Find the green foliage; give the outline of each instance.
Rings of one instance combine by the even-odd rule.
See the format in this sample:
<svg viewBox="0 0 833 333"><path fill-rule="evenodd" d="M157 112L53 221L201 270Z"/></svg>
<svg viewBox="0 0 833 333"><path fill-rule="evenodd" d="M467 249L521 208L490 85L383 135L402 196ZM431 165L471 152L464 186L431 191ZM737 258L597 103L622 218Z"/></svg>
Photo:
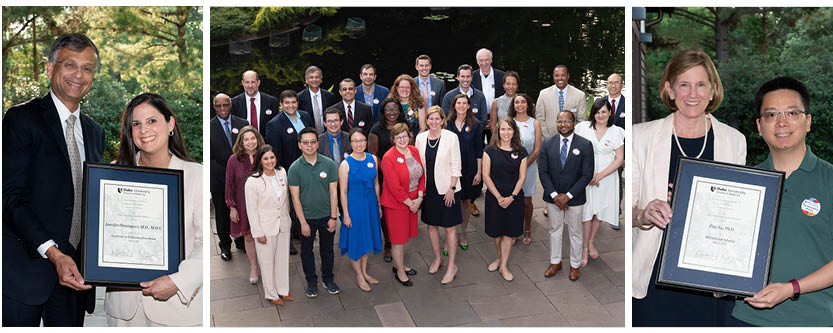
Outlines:
<svg viewBox="0 0 833 333"><path fill-rule="evenodd" d="M264 33L283 26L290 26L297 23L297 20L307 17L313 17L318 15L327 16L332 16L338 11L338 7L263 7L258 11L252 24L249 30L252 33Z"/></svg>
<svg viewBox="0 0 833 333"><path fill-rule="evenodd" d="M243 32L247 32L254 21L255 17L260 9L256 7L225 7L221 8L213 8L210 11L210 17L211 23L210 27L212 40L226 40L231 37L238 35Z"/></svg>

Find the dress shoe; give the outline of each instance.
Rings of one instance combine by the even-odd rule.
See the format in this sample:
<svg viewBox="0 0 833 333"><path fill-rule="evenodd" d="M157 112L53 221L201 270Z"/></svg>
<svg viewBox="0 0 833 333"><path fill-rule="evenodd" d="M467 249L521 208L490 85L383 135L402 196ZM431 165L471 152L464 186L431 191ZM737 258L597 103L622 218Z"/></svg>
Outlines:
<svg viewBox="0 0 833 333"><path fill-rule="evenodd" d="M621 228L621 226L620 225L619 225L612 226L612 229L615 230L620 230Z"/></svg>
<svg viewBox="0 0 833 333"><path fill-rule="evenodd" d="M221 252L220 256L223 261L230 261L232 257L232 253L231 253L230 249L222 249Z"/></svg>
<svg viewBox="0 0 833 333"><path fill-rule="evenodd" d="M580 266L582 267L586 267L588 263L588 255L589 249L587 248L583 248L582 253L581 261Z"/></svg>
<svg viewBox="0 0 833 333"><path fill-rule="evenodd" d="M428 273L430 274L434 274L442 268L442 262L438 265L437 269L432 272L429 267Z"/></svg>
<svg viewBox="0 0 833 333"><path fill-rule="evenodd" d="M393 272L394 276L397 281L404 286L411 287L413 284L411 280L406 280L404 281L400 280L396 272Z"/></svg>
<svg viewBox="0 0 833 333"><path fill-rule="evenodd" d="M418 272L413 269L406 269L405 272L406 275L411 276L418 274L416 273ZM396 267L392 267L392 270L395 274L398 271Z"/></svg>
<svg viewBox="0 0 833 333"><path fill-rule="evenodd" d="M560 264L553 264L549 265L545 272L545 277L551 277L555 275L561 268L562 264L558 263Z"/></svg>
<svg viewBox="0 0 833 333"><path fill-rule="evenodd" d="M292 301L296 300L290 295L286 295L284 296L279 296L282 300L287 301Z"/></svg>
<svg viewBox="0 0 833 333"><path fill-rule="evenodd" d="M388 248L386 248L383 253L383 259L384 261L389 263L392 262L391 250Z"/></svg>
<svg viewBox="0 0 833 333"><path fill-rule="evenodd" d="M479 216L480 214L480 212L477 206L472 202L470 206L471 215L474 216Z"/></svg>
<svg viewBox="0 0 833 333"><path fill-rule="evenodd" d="M290 240L289 249L289 254L292 255L296 255L298 253L296 249Z"/></svg>
<svg viewBox="0 0 833 333"><path fill-rule="evenodd" d="M569 278L571 281L575 281L579 279L580 275L580 272L579 268L572 268L571 266L569 274Z"/></svg>
<svg viewBox="0 0 833 333"><path fill-rule="evenodd" d="M449 272L447 270L446 274L441 281L441 284L448 284L452 282L456 276L457 272L457 268L455 266L454 272L451 276L450 280L449 278L448 280L447 277Z"/></svg>
<svg viewBox="0 0 833 333"><path fill-rule="evenodd" d="M280 305L284 305L284 304L283 300L279 297L279 298L271 300L271 304Z"/></svg>
<svg viewBox="0 0 833 333"><path fill-rule="evenodd" d="M514 278L512 273L507 270L502 272L501 273L501 274L504 280L508 282L514 281L513 280Z"/></svg>
<svg viewBox="0 0 833 333"><path fill-rule="evenodd" d="M256 274L255 276L250 276L249 281L252 284L257 284L259 280L259 278Z"/></svg>
<svg viewBox="0 0 833 333"><path fill-rule="evenodd" d="M493 272L497 270L499 265L499 261L497 260L491 263L487 266L487 270L490 272Z"/></svg>

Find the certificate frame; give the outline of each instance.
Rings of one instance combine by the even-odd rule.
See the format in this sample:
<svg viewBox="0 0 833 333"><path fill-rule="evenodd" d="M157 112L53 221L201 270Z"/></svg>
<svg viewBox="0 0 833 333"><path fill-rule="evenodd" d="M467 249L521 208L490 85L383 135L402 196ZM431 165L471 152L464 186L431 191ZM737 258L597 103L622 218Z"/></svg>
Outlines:
<svg viewBox="0 0 833 333"><path fill-rule="evenodd" d="M685 157L680 157L671 200L672 218L664 233L656 284L660 285L725 294L739 297L752 296L767 285L769 278L771 258L780 207L781 194L785 177L784 172ZM726 209L725 203L754 202L754 205L743 205L747 210ZM716 197L715 202L705 203L711 208L703 209L704 199ZM704 218L722 214L733 215L725 218ZM738 211L743 218L735 220Z"/></svg>
<svg viewBox="0 0 833 333"><path fill-rule="evenodd" d="M139 283L177 272L181 261L185 259L184 220L184 174L182 170L95 163L84 161L84 168L82 194L82 220L83 224L82 241L83 248L80 270L86 284L92 285L133 289L141 289ZM153 244L162 246L161 253L154 252L154 264L119 264L105 259L107 245L103 245L102 238L106 231L119 230L111 224L105 225L102 216L113 213L105 213L104 207L110 211L117 209L122 202L113 200L107 189L114 190L113 185L120 195L123 189L127 195L127 189L149 189L148 193L152 193L153 203L164 203L159 209L163 222L159 222L159 230L143 231L138 232L151 232L153 236L161 236L160 240L152 236ZM128 234L133 231L128 228ZM113 208L114 202L117 208Z"/></svg>

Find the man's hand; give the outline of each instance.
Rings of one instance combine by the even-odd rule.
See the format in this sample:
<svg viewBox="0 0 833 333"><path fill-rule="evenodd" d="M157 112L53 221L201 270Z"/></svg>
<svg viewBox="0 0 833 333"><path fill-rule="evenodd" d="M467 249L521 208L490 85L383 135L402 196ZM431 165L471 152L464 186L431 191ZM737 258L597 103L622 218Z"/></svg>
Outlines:
<svg viewBox="0 0 833 333"><path fill-rule="evenodd" d="M329 219L327 223L328 227L327 228L328 232L335 232L337 223L335 219Z"/></svg>
<svg viewBox="0 0 833 333"><path fill-rule="evenodd" d="M60 284L75 290L87 290L93 287L89 285L84 285L84 281L73 259L59 250L56 246L52 246L45 253L49 259L55 266L58 277L58 280Z"/></svg>
<svg viewBox="0 0 833 333"><path fill-rule="evenodd" d="M570 199L566 194L560 193L562 194L557 194L553 201L558 208L562 210L566 210L569 208L568 203Z"/></svg>
<svg viewBox="0 0 833 333"><path fill-rule="evenodd" d="M166 301L178 291L178 287L174 283L168 275L166 275L153 280L139 283L142 288L142 294L145 296L151 296L158 301Z"/></svg>
<svg viewBox="0 0 833 333"><path fill-rule="evenodd" d="M307 223L303 222L305 223L301 223L301 231L302 235L306 237L310 237L311 231L310 227Z"/></svg>

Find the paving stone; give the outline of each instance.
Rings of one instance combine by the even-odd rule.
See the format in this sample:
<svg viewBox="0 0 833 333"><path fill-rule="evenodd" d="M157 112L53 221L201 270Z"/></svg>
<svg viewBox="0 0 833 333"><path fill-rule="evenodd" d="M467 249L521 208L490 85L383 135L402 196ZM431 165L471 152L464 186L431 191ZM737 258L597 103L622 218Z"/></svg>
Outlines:
<svg viewBox="0 0 833 333"><path fill-rule="evenodd" d="M555 312L555 308L550 303L544 295L537 291L531 291L527 292L522 292L496 297L483 297L473 298L468 301L481 320L485 321L492 320L496 320L529 315Z"/></svg>
<svg viewBox="0 0 833 333"><path fill-rule="evenodd" d="M261 300L263 294L257 294L253 295L250 295L238 297L215 300L210 302L210 310L211 314L238 312L263 307L263 304Z"/></svg>
<svg viewBox="0 0 833 333"><path fill-rule="evenodd" d="M500 326L507 327L550 327L569 326L568 322L560 313L555 312L551 313L546 313L510 318L499 320Z"/></svg>
<svg viewBox="0 0 833 333"><path fill-rule="evenodd" d="M404 303L410 314L416 326L422 327L449 326L454 326L477 322L481 321L467 302L450 302L447 297L437 296L435 292L421 297L408 297L404 298Z"/></svg>
<svg viewBox="0 0 833 333"><path fill-rule="evenodd" d="M331 313L327 313L314 316L313 320L316 327L381 327L382 325L373 307L366 307Z"/></svg>
<svg viewBox="0 0 833 333"><path fill-rule="evenodd" d="M446 288L444 290L452 302L463 301L471 299L491 296L492 297L499 297L510 293L504 288L502 284L490 284L482 283L480 284L474 284L460 287Z"/></svg>
<svg viewBox="0 0 833 333"><path fill-rule="evenodd" d="M625 302L623 301L619 302L604 304L604 306L613 317L614 322L620 323L616 326L625 326Z"/></svg>
<svg viewBox="0 0 833 333"><path fill-rule="evenodd" d="M278 327L282 326L280 319L276 310L273 306L269 308L260 308L238 312L233 312L212 314L214 326L219 327Z"/></svg>
<svg viewBox="0 0 833 333"><path fill-rule="evenodd" d="M570 324L570 326L614 326L613 316L598 302L594 296L585 291L568 290L568 291L547 297L556 308L560 314L564 316Z"/></svg>
<svg viewBox="0 0 833 333"><path fill-rule="evenodd" d="M416 326L408 311L405 307L404 303L400 302L396 302L394 303L376 305L374 308L381 322L383 327L414 327Z"/></svg>
<svg viewBox="0 0 833 333"><path fill-rule="evenodd" d="M248 279L234 278L227 278L225 279L217 279L211 281L211 290L210 297L212 301L215 300L258 294L259 290L256 286L249 283Z"/></svg>
<svg viewBox="0 0 833 333"><path fill-rule="evenodd" d="M625 256L624 251L613 251L615 252L600 253L601 258L613 271L620 272L625 272Z"/></svg>
<svg viewBox="0 0 833 333"><path fill-rule="evenodd" d="M342 285L342 292L338 295L345 310L351 310L359 308L373 307L377 305L393 303L402 301L394 286L390 283L371 285L372 290L369 293L359 289L354 282L351 287L346 288Z"/></svg>
<svg viewBox="0 0 833 333"><path fill-rule="evenodd" d="M315 314L322 313L333 314L344 310L338 296L329 294L321 288L319 288L319 296L302 302L286 302L286 305L277 307L281 320L295 319L309 316ZM304 295L298 295L301 297L296 296L295 299L306 298Z"/></svg>

